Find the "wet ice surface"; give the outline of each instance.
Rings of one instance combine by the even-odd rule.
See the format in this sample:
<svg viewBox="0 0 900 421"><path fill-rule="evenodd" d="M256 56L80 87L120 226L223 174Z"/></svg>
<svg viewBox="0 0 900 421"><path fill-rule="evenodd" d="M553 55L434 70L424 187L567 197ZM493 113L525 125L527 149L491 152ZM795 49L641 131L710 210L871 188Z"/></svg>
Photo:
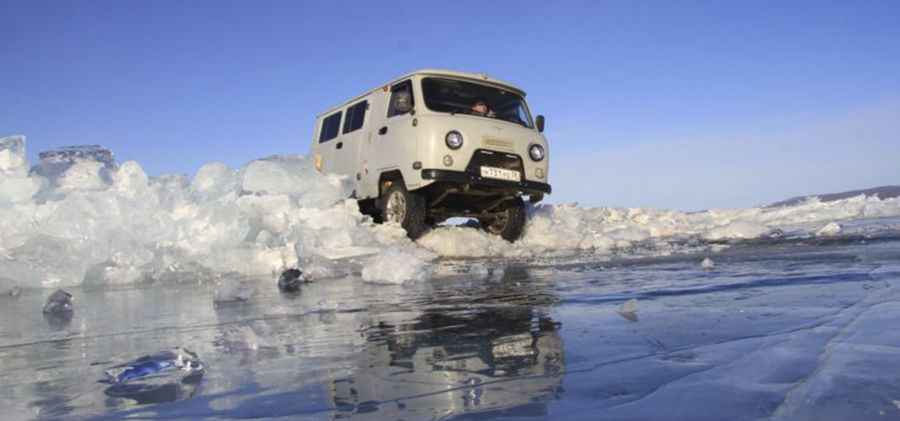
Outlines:
<svg viewBox="0 0 900 421"><path fill-rule="evenodd" d="M180 280L108 288L71 287L78 307L69 323L53 326L42 317L41 308L50 290L25 289L17 296L0 297L0 403L6 419L118 419L122 417L180 419L284 418L289 419L437 419L460 418L560 419L900 419L900 379L895 372L900 363L900 240L796 241L741 245L711 255L715 266L703 268L704 254L600 262L585 258L543 262L532 260L442 260L429 280L401 285L379 285L362 282L358 275L303 284L298 293L279 293L276 278L258 279L256 293L245 300L217 302L215 284L195 282L188 273ZM159 350L188 347L202 359L207 371L198 385L174 382L154 393L135 396L109 396L100 382L106 368Z"/></svg>

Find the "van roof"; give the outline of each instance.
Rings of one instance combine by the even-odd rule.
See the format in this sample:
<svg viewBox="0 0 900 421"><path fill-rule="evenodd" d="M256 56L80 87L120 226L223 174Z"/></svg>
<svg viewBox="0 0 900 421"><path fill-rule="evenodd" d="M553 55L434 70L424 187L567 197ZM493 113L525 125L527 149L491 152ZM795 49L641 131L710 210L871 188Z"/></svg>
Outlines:
<svg viewBox="0 0 900 421"><path fill-rule="evenodd" d="M486 73L478 73L455 71L452 70L427 68L414 71L395 78L384 84L382 84L375 88L368 90L362 94L349 99L318 114L317 118L335 111L361 99L374 91L411 77L419 75L445 76L475 80L480 82L498 86L513 91L523 97L527 94L521 89L511 83L488 76Z"/></svg>

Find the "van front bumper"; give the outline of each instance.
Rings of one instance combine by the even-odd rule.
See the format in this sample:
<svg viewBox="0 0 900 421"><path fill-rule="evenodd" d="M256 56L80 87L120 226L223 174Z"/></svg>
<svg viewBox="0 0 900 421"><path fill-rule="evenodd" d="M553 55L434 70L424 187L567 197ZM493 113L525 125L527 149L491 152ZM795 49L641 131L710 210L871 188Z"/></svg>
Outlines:
<svg viewBox="0 0 900 421"><path fill-rule="evenodd" d="M425 180L432 180L463 184L469 184L479 186L484 186L514 189L529 193L551 193L551 186L546 183L525 180L518 182L488 178L467 172L435 169L423 169L421 172L421 178Z"/></svg>

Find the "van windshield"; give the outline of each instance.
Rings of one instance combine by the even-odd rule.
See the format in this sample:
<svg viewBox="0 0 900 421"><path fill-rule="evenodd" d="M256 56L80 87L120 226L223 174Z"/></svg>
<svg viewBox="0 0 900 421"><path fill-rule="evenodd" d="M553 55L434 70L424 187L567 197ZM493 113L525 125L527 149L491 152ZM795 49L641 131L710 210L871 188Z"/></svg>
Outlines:
<svg viewBox="0 0 900 421"><path fill-rule="evenodd" d="M519 95L499 88L452 79L432 78L425 78L422 82L423 93L427 108L433 111L440 112L465 114L501 120L521 125L528 128L534 128L524 101Z"/></svg>

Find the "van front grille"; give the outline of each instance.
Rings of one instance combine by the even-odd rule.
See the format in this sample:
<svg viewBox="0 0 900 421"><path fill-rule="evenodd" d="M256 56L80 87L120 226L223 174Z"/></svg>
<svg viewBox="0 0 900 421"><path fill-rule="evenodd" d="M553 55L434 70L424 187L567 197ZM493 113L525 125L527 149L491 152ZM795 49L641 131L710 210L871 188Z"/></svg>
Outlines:
<svg viewBox="0 0 900 421"><path fill-rule="evenodd" d="M487 150L483 149L479 149L474 152L466 170L469 174L480 174L480 167L484 166L514 170L523 173L524 169L520 156L504 152Z"/></svg>

